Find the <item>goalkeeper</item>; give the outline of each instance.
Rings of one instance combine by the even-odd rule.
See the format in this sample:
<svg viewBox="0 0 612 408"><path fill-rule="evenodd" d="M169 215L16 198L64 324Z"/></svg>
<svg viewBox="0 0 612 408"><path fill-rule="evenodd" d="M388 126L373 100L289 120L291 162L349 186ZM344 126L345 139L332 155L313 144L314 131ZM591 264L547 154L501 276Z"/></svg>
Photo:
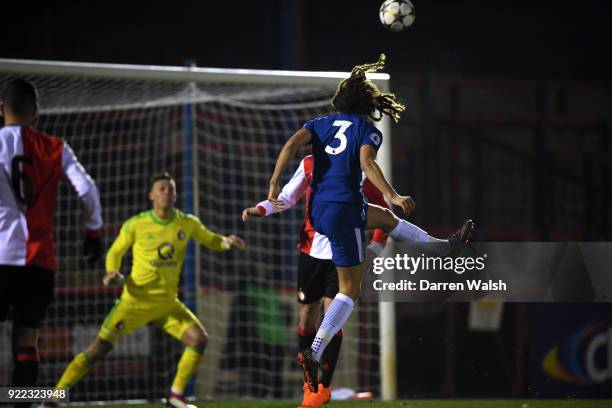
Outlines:
<svg viewBox="0 0 612 408"><path fill-rule="evenodd" d="M216 251L228 250L232 247L244 249L244 241L236 235L225 236L209 231L195 216L186 214L174 208L176 197L175 181L168 172L152 177L149 198L153 204L153 209L136 215L123 224L119 235L111 247L106 258L106 274L102 280L105 285L123 282L124 278L119 271L123 255L132 246L133 256L132 272L125 282L122 294L104 321L97 337L87 349L76 356L68 366L57 384L57 388L69 389L81 379L92 366L106 356L120 338L151 322L170 335L182 342L186 347L180 360L168 399L168 406L180 408L193 407L187 403L183 394L187 384L196 371L207 342L206 331L198 319L177 297L179 276L189 240L193 237L198 243Z"/></svg>

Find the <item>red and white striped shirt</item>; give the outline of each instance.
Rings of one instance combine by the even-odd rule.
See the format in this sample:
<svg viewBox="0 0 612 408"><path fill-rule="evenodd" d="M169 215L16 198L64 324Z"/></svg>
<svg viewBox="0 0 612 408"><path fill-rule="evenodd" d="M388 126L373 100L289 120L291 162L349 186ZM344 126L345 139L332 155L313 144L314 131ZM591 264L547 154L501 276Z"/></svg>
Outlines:
<svg viewBox="0 0 612 408"><path fill-rule="evenodd" d="M306 201L305 218L300 235L300 241L297 246L301 251L315 258L322 259L332 259L332 254L330 242L326 236L315 231L311 224L309 217L308 204L311 191L310 185L314 163L313 155L308 155L302 161L289 182L283 188L278 198L283 202L285 210L294 206L302 196L306 195ZM362 191L366 199L369 203L388 208L383 196L379 189L369 180L364 176L362 180ZM280 211L270 202L270 201L266 200L256 204L265 217ZM371 242L378 245L380 248L384 246L388 236L380 229L375 229Z"/></svg>
<svg viewBox="0 0 612 408"><path fill-rule="evenodd" d="M99 233L102 226L101 208L98 191L94 182L78 161L73 151L67 143L62 140L27 126L11 125L0 128L0 264L9 265L35 265L52 270L56 270L55 246L53 230L54 224L54 212L59 181L63 177L69 181L76 192L82 204L85 228L90 232Z"/></svg>

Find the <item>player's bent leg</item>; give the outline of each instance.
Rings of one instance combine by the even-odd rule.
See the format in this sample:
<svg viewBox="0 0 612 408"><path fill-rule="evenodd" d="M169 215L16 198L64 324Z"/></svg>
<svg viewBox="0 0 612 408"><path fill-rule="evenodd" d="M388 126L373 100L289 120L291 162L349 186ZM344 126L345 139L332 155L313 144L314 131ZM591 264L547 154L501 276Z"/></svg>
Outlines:
<svg viewBox="0 0 612 408"><path fill-rule="evenodd" d="M111 342L97 337L86 350L74 357L65 370L55 388L62 389L68 389L72 387L88 372L91 367L105 358L112 350L114 346Z"/></svg>
<svg viewBox="0 0 612 408"><path fill-rule="evenodd" d="M117 342L122 336L130 333L143 325L147 323L147 318L140 312L134 312L133 301L120 298L115 303L103 322L97 336L87 349L75 356L65 370L55 388L68 389L74 386L89 370L93 365L105 358Z"/></svg>
<svg viewBox="0 0 612 408"><path fill-rule="evenodd" d="M177 371L173 381L170 394L168 398L167 405L171 407L182 408L189 408L195 405L188 404L184 394L185 388L195 373L196 373L208 340L207 334L203 327L199 324L194 324L185 329L181 338L181 342L186 346L177 367Z"/></svg>
<svg viewBox="0 0 612 408"><path fill-rule="evenodd" d="M336 367L343 337L341 329L333 338L323 354L320 364L322 372L318 387L318 393L311 392L308 382L304 382L304 396L299 408L318 408L329 402L331 395L331 381ZM305 327L312 327L313 333L306 341L302 342L302 336L300 336L300 350L304 349L311 345L315 336L315 325L319 314L320 302L316 302L308 305L300 305L300 317L299 322L305 324ZM325 313L328 309L334 297L327 297L336 295L338 290L337 274L334 266L333 274L336 281L332 290L326 291L326 295L323 299L323 307ZM305 319L307 315L309 320Z"/></svg>
<svg viewBox="0 0 612 408"><path fill-rule="evenodd" d="M56 386L57 389L68 389L74 386L89 370L94 364L102 360L114 347L113 343L97 337L86 350L74 357L65 370ZM45 402L40 405L41 408L51 408L59 406L54 402Z"/></svg>
<svg viewBox="0 0 612 408"><path fill-rule="evenodd" d="M298 362L304 371L305 376L314 392L318 392L318 364L326 347L334 336L343 326L352 312L354 304L360 293L363 264L363 243L365 239L363 231L366 223L365 209L360 206L348 205L340 203L324 203L323 205L313 206L312 215L315 228L320 229L329 238L332 251L332 258L338 274L339 291L329 306L323 320L310 349L302 350L298 355Z"/></svg>
<svg viewBox="0 0 612 408"><path fill-rule="evenodd" d="M179 361L176 374L173 380L170 393L167 402L167 406L178 408L191 408L196 406L187 403L184 393L187 385L196 372L206 346L208 340L208 336L203 326L195 315L181 302L177 299L175 302L175 306L166 316L155 321L165 332L179 340L185 345L185 349Z"/></svg>
<svg viewBox="0 0 612 408"><path fill-rule="evenodd" d="M391 232L397 225L400 219L390 210L377 205L372 204L368 204L367 215L366 229L382 229L387 234Z"/></svg>
<svg viewBox="0 0 612 408"><path fill-rule="evenodd" d="M202 326L197 324L193 324L185 329L181 338L181 341L185 346L193 348L200 351L200 353L203 353L205 349L208 342L208 336L205 330Z"/></svg>
<svg viewBox="0 0 612 408"><path fill-rule="evenodd" d="M397 241L406 242L448 242L448 240L435 238L431 236L425 231L419 227L405 220L399 218L390 210L376 205L368 204L368 208L366 229L381 229Z"/></svg>
<svg viewBox="0 0 612 408"><path fill-rule="evenodd" d="M312 344L311 349L303 350L298 356L298 362L302 367L309 382L314 392L318 392L318 362L321 361L323 352L332 339L347 321L354 307L354 302L358 297L360 292L363 264L345 267L337 266L339 281L339 292L334 298L329 306L319 329Z"/></svg>
<svg viewBox="0 0 612 408"><path fill-rule="evenodd" d="M331 383L334 371L337 364L343 338L342 328L334 336L322 355L320 364L321 368L321 375L317 394L311 392L309 396L303 403L302 408L318 408L330 401L332 388ZM323 308L326 313L333 300L333 297L323 297ZM335 289L337 293L337 282ZM337 279L337 274L335 274Z"/></svg>

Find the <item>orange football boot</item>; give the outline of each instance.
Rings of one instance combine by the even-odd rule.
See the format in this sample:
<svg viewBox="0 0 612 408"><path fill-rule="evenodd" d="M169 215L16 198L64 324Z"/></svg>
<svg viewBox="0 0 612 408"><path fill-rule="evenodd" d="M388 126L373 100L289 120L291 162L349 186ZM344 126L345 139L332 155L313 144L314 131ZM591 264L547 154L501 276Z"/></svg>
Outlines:
<svg viewBox="0 0 612 408"><path fill-rule="evenodd" d="M331 398L331 386L326 387L320 382L318 388L318 393L311 392L307 397L305 392L304 400L298 408L320 408L329 402ZM305 386L305 390L310 387Z"/></svg>

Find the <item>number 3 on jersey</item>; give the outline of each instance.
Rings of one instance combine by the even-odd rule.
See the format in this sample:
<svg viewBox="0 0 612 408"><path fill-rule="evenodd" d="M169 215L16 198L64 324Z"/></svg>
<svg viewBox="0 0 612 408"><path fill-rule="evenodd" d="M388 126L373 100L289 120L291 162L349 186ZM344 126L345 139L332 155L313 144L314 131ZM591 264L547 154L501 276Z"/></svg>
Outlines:
<svg viewBox="0 0 612 408"><path fill-rule="evenodd" d="M353 123L351 121L343 120L335 120L331 126L340 127L340 128L334 136L334 139L339 139L340 145L334 148L329 145L325 146L325 152L331 155L335 155L339 154L345 150L347 145L347 139L344 133Z"/></svg>

